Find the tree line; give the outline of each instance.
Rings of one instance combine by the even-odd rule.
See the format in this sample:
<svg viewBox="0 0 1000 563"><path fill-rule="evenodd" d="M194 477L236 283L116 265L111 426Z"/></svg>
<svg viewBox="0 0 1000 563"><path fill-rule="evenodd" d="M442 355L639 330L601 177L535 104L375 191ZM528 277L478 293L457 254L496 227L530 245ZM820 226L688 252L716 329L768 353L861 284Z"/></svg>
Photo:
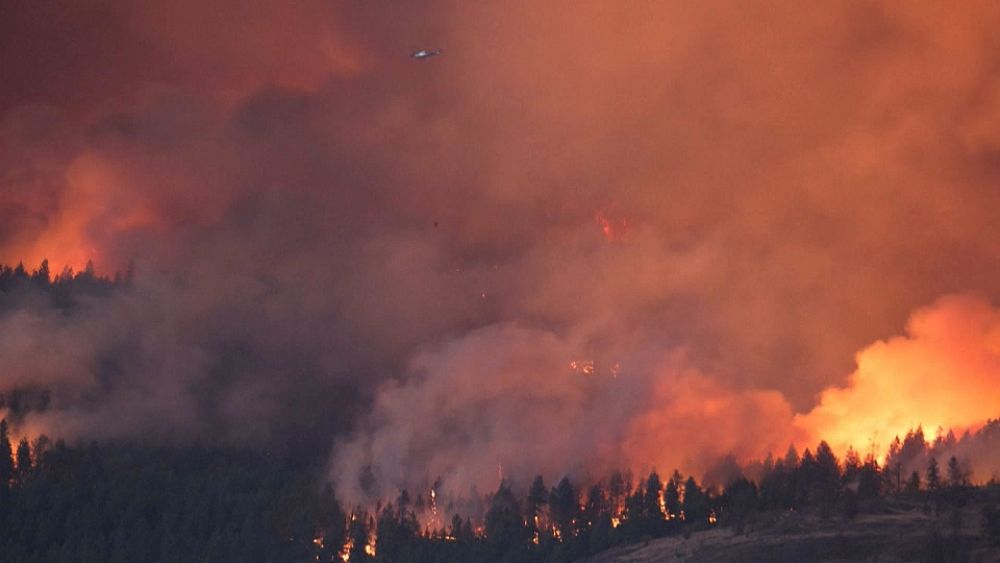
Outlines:
<svg viewBox="0 0 1000 563"><path fill-rule="evenodd" d="M64 267L62 271L53 273L50 268L48 260L43 260L37 269L29 271L22 262L14 266L0 264L0 312L6 307L17 303L5 303L2 298L6 296L15 297L30 291L39 291L47 295L54 306L64 310L71 309L83 296L106 296L112 293L115 289L125 287L131 282L133 274L132 266L124 273L116 273L111 278L98 275L93 264L90 260L83 270L77 272L69 267Z"/></svg>
<svg viewBox="0 0 1000 563"><path fill-rule="evenodd" d="M938 508L957 503L972 489L967 466L954 456L940 462L931 454L924 469L901 479L896 468L903 442L880 464L872 454L861 460L853 451L840 461L826 443L800 454L793 448L781 459L764 462L760 480L734 475L724 487L707 486L675 470L665 478L654 470L640 479L619 471L598 482L582 484L566 476L550 487L540 475L522 492L505 480L495 491L482 496L480 513L462 513L472 505L449 502L439 506L435 487L424 493L400 492L397 497L369 508L341 504L330 485L316 486L324 480L321 466L307 468L294 460L259 450L197 445L167 447L117 443L68 445L41 437L12 444L6 419L0 422L0 552L4 561L335 561L368 562L571 561L618 545L723 526L742 531L763 514L776 511L812 511L826 518L852 518L867 504L889 495L922 495ZM998 519L995 511L984 515L984 525L996 542ZM1000 429L1000 422L992 421L990 432Z"/></svg>

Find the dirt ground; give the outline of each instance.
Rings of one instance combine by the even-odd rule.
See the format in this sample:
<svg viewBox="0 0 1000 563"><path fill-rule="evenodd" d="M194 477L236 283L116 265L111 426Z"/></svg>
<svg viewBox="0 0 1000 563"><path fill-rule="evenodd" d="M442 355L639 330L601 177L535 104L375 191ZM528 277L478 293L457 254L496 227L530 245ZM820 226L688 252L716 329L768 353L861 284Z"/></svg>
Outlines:
<svg viewBox="0 0 1000 563"><path fill-rule="evenodd" d="M811 512L772 512L760 514L740 533L731 528L717 528L674 537L662 538L615 548L588 559L585 563L719 562L723 561L750 562L831 562L855 561L888 562L919 561L966 562L1000 562L1000 547L990 544L983 526L983 509L989 503L997 507L999 490L973 492L960 508L943 503L926 494L879 500L864 506L853 519L838 514L825 519Z"/></svg>

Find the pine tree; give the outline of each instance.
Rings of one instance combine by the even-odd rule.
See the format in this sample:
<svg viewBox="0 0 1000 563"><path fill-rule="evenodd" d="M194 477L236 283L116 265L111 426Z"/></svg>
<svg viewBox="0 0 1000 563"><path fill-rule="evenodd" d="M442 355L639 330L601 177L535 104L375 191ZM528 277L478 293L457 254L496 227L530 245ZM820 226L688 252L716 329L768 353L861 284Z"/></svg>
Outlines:
<svg viewBox="0 0 1000 563"><path fill-rule="evenodd" d="M938 463L935 457L932 456L929 461L926 473L927 489L934 491L940 489L941 483Z"/></svg>
<svg viewBox="0 0 1000 563"><path fill-rule="evenodd" d="M843 483L850 483L854 481L858 478L862 464L859 453L852 447L849 447L845 455L844 462Z"/></svg>
<svg viewBox="0 0 1000 563"><path fill-rule="evenodd" d="M538 475L533 481L528 493L525 516L529 528L532 533L541 532L542 519L544 512L545 505L547 504L548 490L541 475Z"/></svg>
<svg viewBox="0 0 1000 563"><path fill-rule="evenodd" d="M523 524L521 508L507 483L502 482L497 491L491 498L490 506L484 518L485 533L488 541L499 556L516 547L526 545L529 539L527 529Z"/></svg>
<svg viewBox="0 0 1000 563"><path fill-rule="evenodd" d="M22 438L18 445L16 453L16 473L19 479L24 479L30 472L32 468L32 464L30 446L27 438Z"/></svg>
<svg viewBox="0 0 1000 563"><path fill-rule="evenodd" d="M948 463L948 475L949 485L953 487L959 487L967 484L967 477L966 473L955 456L951 456Z"/></svg>
<svg viewBox="0 0 1000 563"><path fill-rule="evenodd" d="M840 489L841 475L838 460L827 442L821 441L816 452L813 486L814 496L820 507L822 516L828 516L832 510L837 498Z"/></svg>
<svg viewBox="0 0 1000 563"><path fill-rule="evenodd" d="M869 453L866 457L865 461L859 472L858 481L858 494L860 498L873 498L878 496L881 492L881 473L878 462L873 453Z"/></svg>
<svg viewBox="0 0 1000 563"><path fill-rule="evenodd" d="M803 452L798 470L795 473L795 506L803 506L809 504L812 500L815 477L817 470L816 459L808 448Z"/></svg>
<svg viewBox="0 0 1000 563"><path fill-rule="evenodd" d="M39 267L32 276L32 280L41 287L47 287L51 280L49 264L48 259L43 259Z"/></svg>
<svg viewBox="0 0 1000 563"><path fill-rule="evenodd" d="M615 471L610 478L608 488L609 500L615 517L619 516L624 512L625 506L625 501L629 493L631 486L629 478L619 471Z"/></svg>
<svg viewBox="0 0 1000 563"><path fill-rule="evenodd" d="M784 464L787 469L793 470L798 467L800 459L797 450L793 444L789 446L784 459Z"/></svg>
<svg viewBox="0 0 1000 563"><path fill-rule="evenodd" d="M886 483L889 491L901 491L903 485L902 478L902 462L900 458L900 454L902 447L902 443L898 435L894 439L890 446L885 465L883 469Z"/></svg>
<svg viewBox="0 0 1000 563"><path fill-rule="evenodd" d="M14 474L14 461L12 448L9 436L8 422L4 419L0 421L0 488L4 488L8 487Z"/></svg>
<svg viewBox="0 0 1000 563"><path fill-rule="evenodd" d="M322 539L323 548L321 552L321 557L328 561L330 556L338 552L345 542L346 536L347 518L336 496L331 484L327 483L321 494L317 519L318 532ZM246 525L247 530L253 530L253 525Z"/></svg>
<svg viewBox="0 0 1000 563"><path fill-rule="evenodd" d="M783 507L782 492L782 482L784 478L784 465L783 460L779 459L773 464L773 467L763 475L760 485L760 494L763 506L767 508L774 508Z"/></svg>
<svg viewBox="0 0 1000 563"><path fill-rule="evenodd" d="M564 540L572 533L573 527L573 523L578 511L578 504L577 493L568 477L564 477L552 491L550 497L549 503L551 515L554 522L562 535Z"/></svg>
<svg viewBox="0 0 1000 563"><path fill-rule="evenodd" d="M662 511L660 507L660 496L662 492L662 484L659 475L654 469L648 477L645 490L642 509L644 517L657 520L662 519Z"/></svg>
<svg viewBox="0 0 1000 563"><path fill-rule="evenodd" d="M736 525L738 534L740 533L750 514L756 510L758 502L758 491L756 486L750 481L745 478L739 478L728 485L723 491L724 509L723 515L726 523Z"/></svg>
<svg viewBox="0 0 1000 563"><path fill-rule="evenodd" d="M699 488L694 478L690 476L685 483L684 488L684 497L682 507L686 523L703 523L707 522L709 511L709 506L708 499L704 492Z"/></svg>
<svg viewBox="0 0 1000 563"><path fill-rule="evenodd" d="M609 505L606 493L603 487L600 483L596 483L588 490L584 516L585 520L592 525L596 523L602 515L607 515L610 519L611 513L611 508Z"/></svg>
<svg viewBox="0 0 1000 563"><path fill-rule="evenodd" d="M450 531L449 532L450 537L456 539L456 540L463 535L463 521L461 516L457 513L455 513L452 518Z"/></svg>
<svg viewBox="0 0 1000 563"><path fill-rule="evenodd" d="M676 469L666 486L664 493L664 503L668 518L677 518L681 512L680 493L680 486L683 481L681 474Z"/></svg>

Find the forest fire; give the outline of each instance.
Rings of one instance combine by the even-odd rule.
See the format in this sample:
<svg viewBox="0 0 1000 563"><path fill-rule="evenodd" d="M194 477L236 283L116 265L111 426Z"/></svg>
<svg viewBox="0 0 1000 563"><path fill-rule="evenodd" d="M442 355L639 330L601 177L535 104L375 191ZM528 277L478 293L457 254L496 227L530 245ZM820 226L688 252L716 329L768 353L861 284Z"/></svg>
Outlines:
<svg viewBox="0 0 1000 563"><path fill-rule="evenodd" d="M628 218L624 216L620 216L609 210L602 210L595 215L595 219L600 229L602 236L608 241L619 241L630 231L630 224Z"/></svg>
<svg viewBox="0 0 1000 563"><path fill-rule="evenodd" d="M235 2L101 0L95 3L10 2L0 22L0 475L5 526L0 551L13 560L218 561L577 560L644 538L684 537L718 526L743 531L772 517L839 523L876 504L935 506L934 524L954 497L970 499L962 525L1000 477L1000 244L1000 85L996 71L1000 9L996 2L898 5L882 0L797 7L786 4L711 6L682 2L501 5L497 3ZM981 547L954 526L955 545ZM415 61L414 50L441 55Z"/></svg>
<svg viewBox="0 0 1000 563"><path fill-rule="evenodd" d="M344 563L348 563L358 558L359 554L368 557L375 557L377 550L378 531L371 521L367 518L368 514L352 512L347 527L343 532L345 540L336 556ZM322 538L318 547L323 550Z"/></svg>
<svg viewBox="0 0 1000 563"><path fill-rule="evenodd" d="M848 388L828 388L821 395L819 405L809 413L796 416L795 424L808 429L812 436L825 438L842 456L852 446L863 451L873 448L882 455L893 438L919 426L941 435L949 429L959 432L977 429L1000 412L1000 323L1000 311L984 300L973 297L956 296L940 300L934 305L915 312L908 323L907 335L876 343L857 353L857 370L850 376Z"/></svg>

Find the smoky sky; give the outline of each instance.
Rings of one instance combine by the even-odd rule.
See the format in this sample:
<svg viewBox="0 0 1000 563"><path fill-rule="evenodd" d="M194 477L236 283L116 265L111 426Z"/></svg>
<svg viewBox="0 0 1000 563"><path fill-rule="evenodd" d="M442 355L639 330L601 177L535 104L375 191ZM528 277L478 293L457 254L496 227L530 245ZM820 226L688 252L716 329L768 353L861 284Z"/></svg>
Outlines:
<svg viewBox="0 0 1000 563"><path fill-rule="evenodd" d="M2 319L3 387L52 386L51 407L34 424L54 434L275 436L317 432L346 452L332 463L350 469L385 456L386 476L437 455L446 471L486 472L520 449L530 452L522 464L575 472L652 432L668 447L686 437L656 415L631 412L637 398L659 397L676 414L708 396L720 398L734 416L720 445L676 459L697 466L701 457L794 439L794 432L756 440L768 425L742 421L810 412L827 388L847 385L860 349L904 332L911 312L950 294L978 295L988 308L1000 289L1000 77L997 5L973 1L954 8L855 2L799 7L776 2L694 5L682 2L417 3L363 2L106 2L74 3L4 1L0 13L0 260L80 269L90 258L104 274L133 265L137 276L130 291L86 304L70 317L27 299ZM579 454L591 444L571 438L555 453L531 429L570 419L606 433L612 451ZM441 437L451 430L488 452L476 467ZM417 424L402 414L420 412L437 433L401 439L397 429ZM584 389L570 363L586 361L603 383ZM466 398L451 415L435 408L439 394ZM408 55L421 48L442 48L443 55L419 62Z"/></svg>

